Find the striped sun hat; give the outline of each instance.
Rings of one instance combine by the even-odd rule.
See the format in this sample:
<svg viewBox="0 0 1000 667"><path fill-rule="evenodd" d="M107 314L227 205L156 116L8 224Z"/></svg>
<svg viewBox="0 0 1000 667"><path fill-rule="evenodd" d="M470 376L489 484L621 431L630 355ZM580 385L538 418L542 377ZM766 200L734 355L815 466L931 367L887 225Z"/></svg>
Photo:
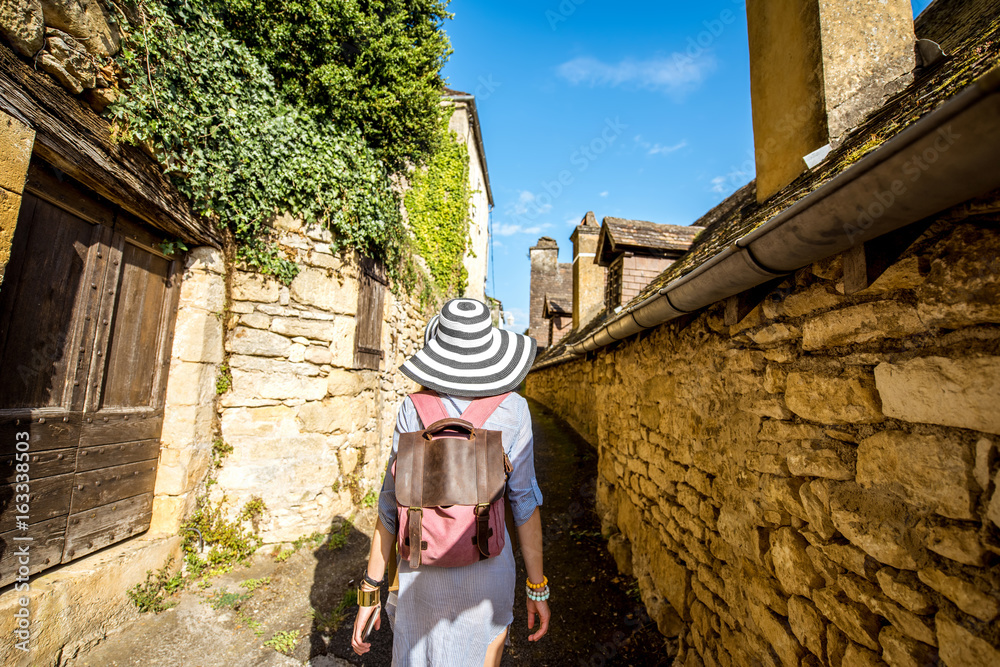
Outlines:
<svg viewBox="0 0 1000 667"><path fill-rule="evenodd" d="M425 346L405 362L400 369L405 375L418 383L441 393L462 397L479 397L496 395L515 390L530 370L536 351L536 342L533 338L493 327L490 312L485 304L475 299L461 298L448 301L439 313L428 324L425 330Z"/></svg>

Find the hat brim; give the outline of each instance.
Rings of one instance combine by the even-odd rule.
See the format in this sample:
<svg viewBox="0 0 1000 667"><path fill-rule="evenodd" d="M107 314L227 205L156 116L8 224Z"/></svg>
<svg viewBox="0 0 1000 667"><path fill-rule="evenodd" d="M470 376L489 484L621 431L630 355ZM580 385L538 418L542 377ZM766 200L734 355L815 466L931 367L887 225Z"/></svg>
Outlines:
<svg viewBox="0 0 1000 667"><path fill-rule="evenodd" d="M509 331L492 328L490 343L484 348L473 351L450 345L437 336L431 340L400 367L402 373L419 384L441 393L461 397L482 397L498 395L512 391L518 387L531 369L537 350L537 343L533 338Z"/></svg>

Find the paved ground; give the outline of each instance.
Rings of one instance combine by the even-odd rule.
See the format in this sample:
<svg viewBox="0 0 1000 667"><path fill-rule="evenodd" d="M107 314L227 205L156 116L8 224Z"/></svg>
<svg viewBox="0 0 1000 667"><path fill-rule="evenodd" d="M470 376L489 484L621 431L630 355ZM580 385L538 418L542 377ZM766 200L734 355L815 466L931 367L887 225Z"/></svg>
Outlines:
<svg viewBox="0 0 1000 667"><path fill-rule="evenodd" d="M350 650L351 625L356 608L348 609L339 627L329 619L367 557L376 512L370 508L360 514L344 548L304 548L280 565L266 554L259 554L250 565L214 579L210 590L182 592L175 607L157 615L146 615L86 654L66 663L68 667L223 667L259 667L305 665L312 667L337 667L345 664L378 666L390 664L392 638L387 619L373 638L373 650L362 659ZM549 635L536 643L527 642L524 591L519 588L515 603L515 620L503 666L610 665L660 666L672 664L672 647L660 636L635 596L633 581L619 576L599 534L599 521L593 509L596 453L564 423L532 401L537 477L545 498L544 509L546 573L553 585L552 602L553 617ZM270 576L270 584L255 591L250 598L231 606L219 605L219 592L245 592L240 582ZM299 631L299 639L288 657L262 644L276 633ZM523 564L518 556L519 580L524 579ZM311 609L320 611L318 621Z"/></svg>

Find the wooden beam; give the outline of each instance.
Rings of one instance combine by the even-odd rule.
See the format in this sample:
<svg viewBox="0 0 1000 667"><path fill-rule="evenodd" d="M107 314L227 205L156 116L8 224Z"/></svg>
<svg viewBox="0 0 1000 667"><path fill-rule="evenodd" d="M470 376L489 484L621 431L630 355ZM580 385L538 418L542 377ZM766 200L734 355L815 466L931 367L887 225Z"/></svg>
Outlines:
<svg viewBox="0 0 1000 667"><path fill-rule="evenodd" d="M190 244L221 247L221 234L205 219L195 215L187 202L151 158L135 147L116 142L111 135L109 123L63 89L44 73L37 72L5 46L0 45L0 109L32 126L36 132L34 152L46 161L141 219Z"/></svg>
<svg viewBox="0 0 1000 667"><path fill-rule="evenodd" d="M863 243L856 244L843 253L844 289L846 295L851 295L866 289L900 258L903 253L927 230L932 221L927 219L906 226Z"/></svg>
<svg viewBox="0 0 1000 667"><path fill-rule="evenodd" d="M726 299L725 306L724 325L733 326L739 323L779 285L787 278L783 276L757 286Z"/></svg>

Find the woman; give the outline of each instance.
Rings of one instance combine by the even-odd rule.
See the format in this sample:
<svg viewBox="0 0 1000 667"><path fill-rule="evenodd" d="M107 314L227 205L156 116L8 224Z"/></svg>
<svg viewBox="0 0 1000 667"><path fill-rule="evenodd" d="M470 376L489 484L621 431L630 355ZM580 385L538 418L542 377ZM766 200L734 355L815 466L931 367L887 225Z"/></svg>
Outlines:
<svg viewBox="0 0 1000 667"><path fill-rule="evenodd" d="M412 571L407 560L398 561L399 589L385 604L394 630L393 665L400 667L448 666L492 667L499 666L509 627L512 621L516 572L510 536L506 531L505 546L499 555L464 566L451 568L424 566ZM536 344L532 338L493 328L488 307L472 298L450 300L425 329L425 347L404 363L400 371L421 385L439 393L449 416L458 417L474 398L511 393L523 380L535 358ZM536 615L540 626L528 639L535 642L547 633L550 616L547 581L543 574L542 532L539 507L543 500L535 479L531 423L526 401L514 392L509 394L483 425L484 429L502 432L503 446L512 465L507 490L528 577L527 626L534 629ZM409 396L401 405L379 503L379 517L358 601L371 602L365 592L374 590L384 575L397 529L395 482L392 473L400 434L424 429ZM362 640L363 630L371 615L380 613L378 603L359 607L351 645L360 656L370 650L370 644Z"/></svg>

